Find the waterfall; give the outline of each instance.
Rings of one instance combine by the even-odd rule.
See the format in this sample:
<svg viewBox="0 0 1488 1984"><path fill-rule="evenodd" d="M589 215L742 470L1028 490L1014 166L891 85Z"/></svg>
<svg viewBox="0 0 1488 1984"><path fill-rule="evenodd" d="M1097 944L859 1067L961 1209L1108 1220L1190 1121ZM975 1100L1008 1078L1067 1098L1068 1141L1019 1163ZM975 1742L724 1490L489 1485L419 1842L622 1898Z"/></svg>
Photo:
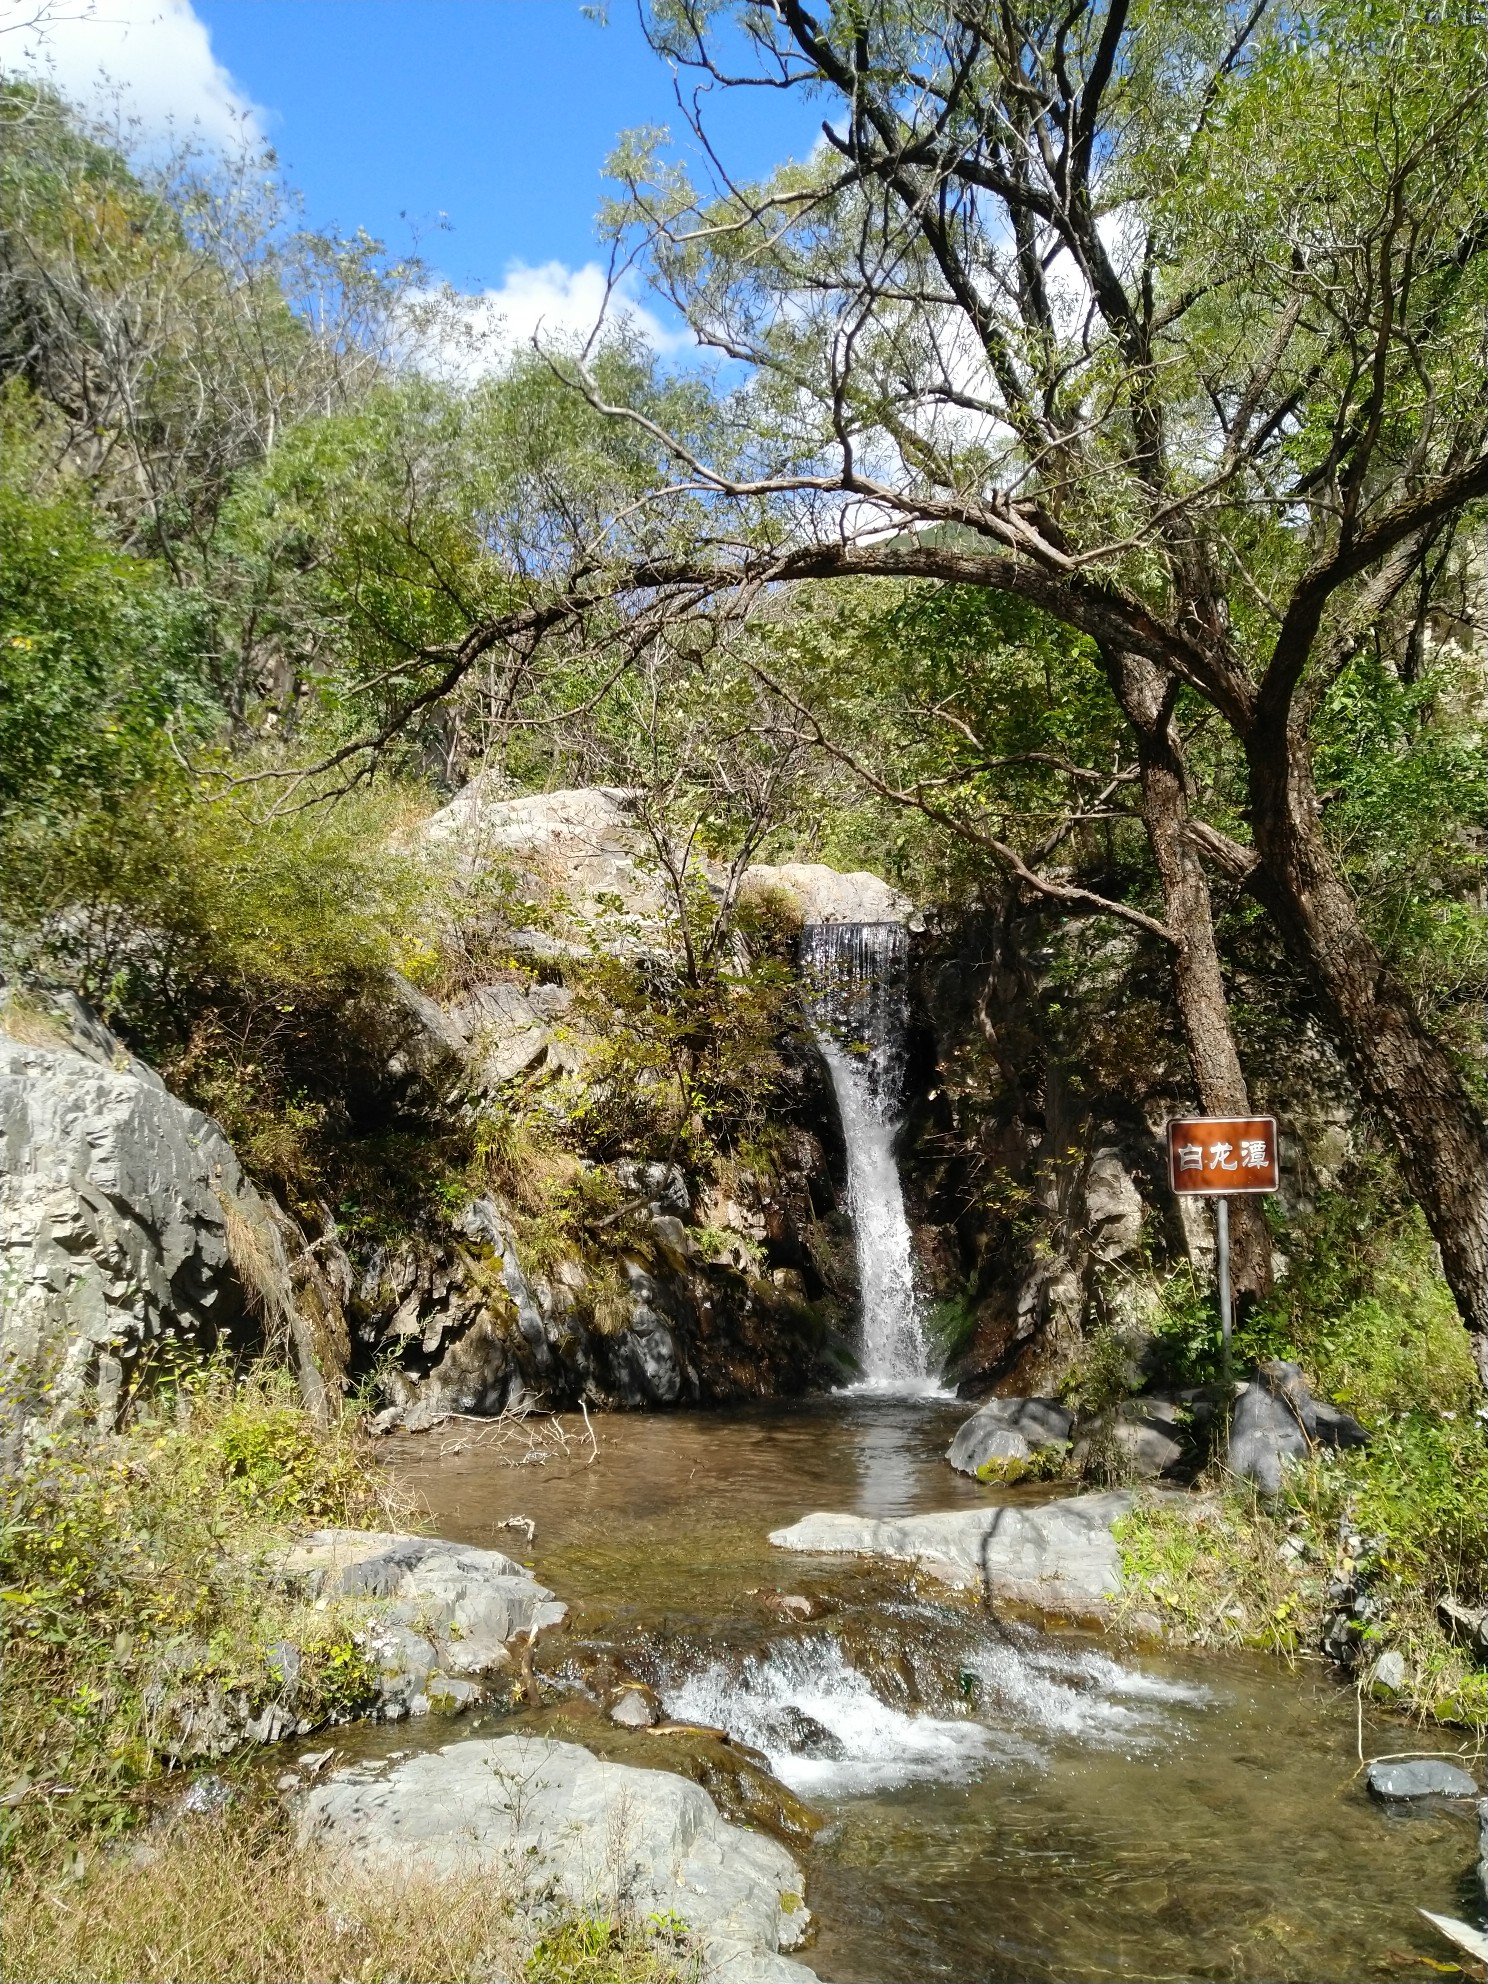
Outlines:
<svg viewBox="0 0 1488 1984"><path fill-rule="evenodd" d="M853 1222L862 1307L861 1365L866 1388L898 1392L935 1390L915 1276L911 1240L894 1148L903 1083L908 937L901 923L808 924L802 934L802 972L809 1016L837 1098L847 1157L849 1210Z"/></svg>

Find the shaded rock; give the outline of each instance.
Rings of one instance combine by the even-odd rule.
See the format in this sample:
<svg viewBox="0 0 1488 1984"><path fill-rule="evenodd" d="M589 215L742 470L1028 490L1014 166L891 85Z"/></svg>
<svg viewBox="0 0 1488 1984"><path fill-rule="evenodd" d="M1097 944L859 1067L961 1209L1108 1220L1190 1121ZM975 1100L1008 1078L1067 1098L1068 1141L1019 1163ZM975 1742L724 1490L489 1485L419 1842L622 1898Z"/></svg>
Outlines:
<svg viewBox="0 0 1488 1984"><path fill-rule="evenodd" d="M1488 1799L1483 1799L1478 1804L1479 1840L1478 1876L1485 1903L1488 1903Z"/></svg>
<svg viewBox="0 0 1488 1984"><path fill-rule="evenodd" d="M611 1167L618 1186L627 1198L646 1201L655 1213L673 1213L684 1219L690 1216L691 1198L686 1177L680 1165L621 1159Z"/></svg>
<svg viewBox="0 0 1488 1984"><path fill-rule="evenodd" d="M1099 1260L1112 1263L1135 1251L1140 1246L1145 1205L1140 1190L1117 1149L1109 1146L1095 1150L1082 1183L1086 1224L1092 1249Z"/></svg>
<svg viewBox="0 0 1488 1984"><path fill-rule="evenodd" d="M1033 1452L1068 1443L1074 1426L1074 1415L1056 1400L1037 1398L992 1398L960 1425L945 1456L954 1469L976 1476L989 1463L1028 1460Z"/></svg>
<svg viewBox="0 0 1488 1984"><path fill-rule="evenodd" d="M1353 1415L1324 1401L1313 1399L1313 1435L1319 1445L1336 1448L1349 1448L1368 1445L1369 1433Z"/></svg>
<svg viewBox="0 0 1488 1984"><path fill-rule="evenodd" d="M1313 1442L1303 1407L1298 1401L1296 1386L1270 1385L1259 1377L1238 1392L1231 1416L1227 1453L1228 1468L1239 1479L1252 1481L1264 1496L1279 1495L1286 1462L1305 1458L1312 1450Z"/></svg>
<svg viewBox="0 0 1488 1984"><path fill-rule="evenodd" d="M1477 1795L1476 1782L1466 1771L1444 1760L1436 1759L1415 1759L1395 1762L1371 1763L1366 1774L1366 1784L1371 1795L1384 1802L1404 1802L1436 1797L1453 1799L1472 1798Z"/></svg>
<svg viewBox="0 0 1488 1984"><path fill-rule="evenodd" d="M493 1090L545 1057L552 1035L524 989L510 982L479 986L449 1012L449 1018L459 1027L481 1086Z"/></svg>
<svg viewBox="0 0 1488 1984"><path fill-rule="evenodd" d="M1465 1606L1445 1594L1438 1602L1436 1609L1438 1620L1449 1638L1481 1659L1488 1659L1488 1609L1472 1606Z"/></svg>
<svg viewBox="0 0 1488 1984"><path fill-rule="evenodd" d="M775 1953L800 1943L809 1925L802 1873L776 1840L728 1826L700 1785L662 1772L601 1761L576 1745L536 1737L460 1742L392 1765L342 1771L309 1792L301 1812L300 1839L325 1844L336 1859L378 1872L443 1875L483 1868L517 1882L535 1894L554 1890L576 1909L678 1915L704 1940L706 1976L733 1984L797 1984L812 1974Z"/></svg>
<svg viewBox="0 0 1488 1984"><path fill-rule="evenodd" d="M1157 1480L1178 1470L1186 1459L1185 1449L1175 1427L1171 1402L1154 1399L1138 1399L1078 1424L1071 1458L1076 1467L1086 1471L1104 1465L1114 1477Z"/></svg>
<svg viewBox="0 0 1488 1984"><path fill-rule="evenodd" d="M916 1561L933 1575L955 1585L983 1584L990 1596L1053 1614L1104 1618L1121 1588L1119 1550L1112 1532L1114 1523L1135 1504L1132 1494L1120 1490L1056 1500L1034 1509L999 1506L882 1520L845 1514L817 1513L770 1535L772 1545L801 1552L869 1554Z"/></svg>

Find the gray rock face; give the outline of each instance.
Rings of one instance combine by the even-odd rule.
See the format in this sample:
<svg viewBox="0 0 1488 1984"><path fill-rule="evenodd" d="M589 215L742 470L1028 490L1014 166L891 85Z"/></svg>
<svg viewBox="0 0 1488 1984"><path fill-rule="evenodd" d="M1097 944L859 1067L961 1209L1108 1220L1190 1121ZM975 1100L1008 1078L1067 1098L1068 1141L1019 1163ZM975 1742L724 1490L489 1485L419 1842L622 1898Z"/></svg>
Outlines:
<svg viewBox="0 0 1488 1984"><path fill-rule="evenodd" d="M328 1530L306 1536L275 1563L276 1574L314 1597L337 1595L389 1601L375 1610L367 1644L378 1665L382 1714L389 1719L436 1710L451 1714L484 1698L479 1684L512 1666L512 1642L530 1642L565 1619L566 1607L519 1565L500 1553L394 1533Z"/></svg>
<svg viewBox="0 0 1488 1984"><path fill-rule="evenodd" d="M1134 1496L1122 1490L1056 1500L1037 1508L991 1507L883 1520L844 1514L817 1513L770 1535L774 1546L814 1554L869 1554L916 1561L934 1576L959 1586L983 1583L990 1596L1052 1614L1102 1618L1121 1589L1121 1569L1113 1524L1133 1506Z"/></svg>
<svg viewBox="0 0 1488 1984"><path fill-rule="evenodd" d="M663 941L668 907L651 844L636 818L633 794L618 788L586 788L503 798L498 777L489 773L477 778L425 824L427 840L451 847L462 865L475 869L512 865L533 897L544 897L557 883L566 904L558 931L535 932L561 953L600 948L627 955L655 948ZM544 944L529 947L543 955Z"/></svg>
<svg viewBox="0 0 1488 1984"><path fill-rule="evenodd" d="M1478 1876L1485 1903L1488 1904L1488 1797L1479 1802L1478 1808L1479 1830L1479 1845Z"/></svg>
<svg viewBox="0 0 1488 1984"><path fill-rule="evenodd" d="M295 1314L291 1281L280 1232L218 1125L169 1094L153 1071L108 1045L112 1038L95 1021L66 1045L25 1044L0 1033L0 1241L7 1294L0 1323L0 1354L9 1387L27 1410L59 1418L91 1404L101 1423L112 1423L130 1382L151 1351L167 1341L200 1345L257 1332L251 1309L287 1320Z"/></svg>
<svg viewBox="0 0 1488 1984"><path fill-rule="evenodd" d="M1443 1760L1421 1759L1397 1762L1371 1763L1366 1775L1367 1787L1371 1795L1384 1802L1403 1802L1435 1797L1455 1799L1474 1798L1478 1792L1475 1781L1467 1772Z"/></svg>
<svg viewBox="0 0 1488 1984"><path fill-rule="evenodd" d="M1037 1398L996 1398L985 1403L959 1428L945 1456L954 1469L973 1476L990 1463L1027 1460L1034 1451L1061 1445L1070 1440L1075 1416L1056 1400Z"/></svg>
<svg viewBox="0 0 1488 1984"><path fill-rule="evenodd" d="M386 1768L369 1767L339 1773L310 1791L301 1810L300 1839L322 1842L354 1865L391 1874L413 1870L438 1876L478 1868L510 1883L515 1894L555 1890L577 1908L677 1915L704 1939L706 1975L719 1984L804 1984L813 1974L776 1953L799 1944L809 1925L802 1875L789 1854L771 1838L727 1825L702 1787L670 1774L600 1761L578 1746L535 1737L455 1743Z"/></svg>
<svg viewBox="0 0 1488 1984"><path fill-rule="evenodd" d="M1133 1252L1140 1245L1145 1208L1141 1194L1118 1149L1107 1147L1096 1150L1087 1169L1083 1189L1086 1222L1091 1248L1099 1261L1114 1262Z"/></svg>

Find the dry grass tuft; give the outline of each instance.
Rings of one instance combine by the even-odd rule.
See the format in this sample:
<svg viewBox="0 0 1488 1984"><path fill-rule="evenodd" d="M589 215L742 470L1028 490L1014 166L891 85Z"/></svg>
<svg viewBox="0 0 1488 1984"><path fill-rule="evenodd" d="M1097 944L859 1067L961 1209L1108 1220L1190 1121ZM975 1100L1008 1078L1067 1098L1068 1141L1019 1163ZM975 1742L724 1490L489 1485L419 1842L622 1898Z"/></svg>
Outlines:
<svg viewBox="0 0 1488 1984"><path fill-rule="evenodd" d="M142 1845L98 1852L68 1873L40 1873L23 1863L12 1872L5 1899L7 1984L485 1984L485 1980L575 1978L587 1984L683 1984L696 1975L696 1954L687 1939L649 1934L640 1925L569 1915L533 1922L489 1868L444 1876L353 1873L296 1844L274 1809L247 1815L234 1808L221 1817L179 1821Z"/></svg>

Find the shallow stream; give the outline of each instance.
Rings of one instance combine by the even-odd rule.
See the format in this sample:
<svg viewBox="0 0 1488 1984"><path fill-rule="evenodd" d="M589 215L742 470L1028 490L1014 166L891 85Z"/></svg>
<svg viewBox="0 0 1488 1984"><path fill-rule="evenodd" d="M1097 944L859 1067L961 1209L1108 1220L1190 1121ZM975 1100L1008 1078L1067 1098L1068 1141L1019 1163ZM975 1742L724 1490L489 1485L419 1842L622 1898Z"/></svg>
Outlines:
<svg viewBox="0 0 1488 1984"><path fill-rule="evenodd" d="M570 1708L592 1718L606 1675L647 1681L672 1719L718 1725L767 1755L773 1772L828 1822L800 1856L818 1933L801 1955L828 1984L1011 1984L1011 1980L1179 1979L1332 1980L1431 1975L1451 1954L1418 1919L1419 1906L1473 1919L1471 1815L1448 1810L1392 1818L1368 1800L1359 1774L1355 1698L1314 1665L1134 1652L1088 1634L1034 1632L898 1567L774 1551L767 1534L817 1508L890 1516L998 1499L950 1470L943 1452L965 1409L949 1402L855 1396L718 1413L595 1417L594 1460L582 1422L563 1421L571 1455L514 1466L511 1442L471 1421L395 1443L393 1467L422 1496L436 1532L526 1559L571 1607L570 1629L541 1655L546 1710L520 1712L525 1727ZM664 1743L603 1725L605 1752L635 1763L662 1763ZM1365 1755L1412 1749L1412 1731L1364 1714ZM400 1726L399 1748L477 1732L469 1722ZM503 1522L518 1514L536 1524L532 1545Z"/></svg>

